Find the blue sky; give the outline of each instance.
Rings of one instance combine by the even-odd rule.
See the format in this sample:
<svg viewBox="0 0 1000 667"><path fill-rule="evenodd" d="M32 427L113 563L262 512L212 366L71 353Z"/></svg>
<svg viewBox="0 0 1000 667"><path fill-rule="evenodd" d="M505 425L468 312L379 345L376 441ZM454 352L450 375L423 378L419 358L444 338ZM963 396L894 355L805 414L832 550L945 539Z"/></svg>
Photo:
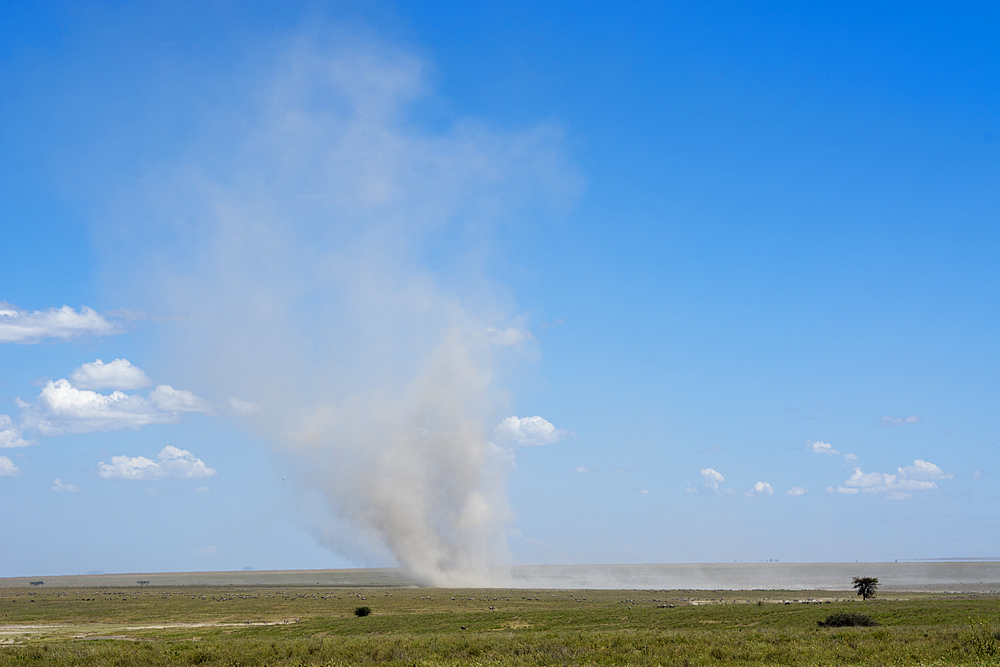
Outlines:
<svg viewBox="0 0 1000 667"><path fill-rule="evenodd" d="M883 3L637 3L614 9L553 3L219 3L19 3L0 9L0 512L0 575L343 567L402 564L430 583L481 581L492 565L514 563L834 561L998 556L998 223L1000 219L1000 13L983 2L950 7Z"/></svg>

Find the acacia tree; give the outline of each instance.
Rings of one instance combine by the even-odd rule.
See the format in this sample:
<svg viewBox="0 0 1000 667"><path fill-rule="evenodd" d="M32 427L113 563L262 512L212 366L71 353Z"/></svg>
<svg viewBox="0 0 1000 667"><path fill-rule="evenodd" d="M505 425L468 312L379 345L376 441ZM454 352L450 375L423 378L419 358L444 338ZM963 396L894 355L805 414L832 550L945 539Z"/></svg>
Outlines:
<svg viewBox="0 0 1000 667"><path fill-rule="evenodd" d="M863 601L875 597L879 581L877 577L853 577L853 588L857 589L857 594L863 597Z"/></svg>

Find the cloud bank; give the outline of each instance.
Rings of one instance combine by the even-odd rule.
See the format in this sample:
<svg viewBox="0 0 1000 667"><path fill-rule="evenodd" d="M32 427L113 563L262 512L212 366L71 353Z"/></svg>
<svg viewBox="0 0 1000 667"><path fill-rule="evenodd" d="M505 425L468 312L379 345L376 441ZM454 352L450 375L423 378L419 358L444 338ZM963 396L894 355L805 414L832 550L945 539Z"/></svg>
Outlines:
<svg viewBox="0 0 1000 667"><path fill-rule="evenodd" d="M458 585L489 582L491 566L506 559L505 525L509 515L504 489L505 460L495 452L490 430L504 412L504 394L496 378L519 360L521 343L529 338L507 293L491 276L491 251L508 226L535 224L560 213L578 189L578 177L562 161L558 129L543 125L515 131L497 130L470 118L427 124L418 109L433 100L420 58L394 48L337 34L329 47L317 41L295 40L249 90L231 92L246 104L220 119L185 151L188 162L160 166L127 194L120 225L108 226L109 248L145 246L153 255L111 257L114 271L153 277L129 282L129 301L159 312L185 312L185 317L169 323L163 352L197 393L241 397L231 410L244 414L294 467L310 490L302 498L320 540L363 565L398 562L426 583ZM543 421L513 424L504 434L518 444L538 444L566 435Z"/></svg>

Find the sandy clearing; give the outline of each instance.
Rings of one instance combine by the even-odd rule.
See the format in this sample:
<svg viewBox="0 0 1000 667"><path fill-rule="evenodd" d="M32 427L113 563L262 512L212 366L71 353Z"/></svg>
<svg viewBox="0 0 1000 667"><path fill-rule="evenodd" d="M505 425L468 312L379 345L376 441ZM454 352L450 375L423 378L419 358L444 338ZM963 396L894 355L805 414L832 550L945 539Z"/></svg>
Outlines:
<svg viewBox="0 0 1000 667"><path fill-rule="evenodd" d="M40 624L10 625L0 626L0 635L17 636L36 633L44 634L71 631L75 631L79 638L95 637L98 633L105 636L115 632L129 632L147 630L189 629L212 627L231 627L270 626L291 624L300 622L299 617L268 621L218 622L166 623L147 625L90 624L83 626L76 624Z"/></svg>

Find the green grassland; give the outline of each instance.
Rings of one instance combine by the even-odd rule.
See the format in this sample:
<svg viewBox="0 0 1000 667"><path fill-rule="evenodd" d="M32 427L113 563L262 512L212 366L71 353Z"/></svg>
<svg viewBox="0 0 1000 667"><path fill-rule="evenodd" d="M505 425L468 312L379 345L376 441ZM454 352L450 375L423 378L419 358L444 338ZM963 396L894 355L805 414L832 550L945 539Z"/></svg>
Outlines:
<svg viewBox="0 0 1000 667"><path fill-rule="evenodd" d="M661 591L381 588L297 586L136 586L128 587L78 588L11 588L0 590L0 666L65 664L86 665L662 665L1000 665L1000 594L890 593L875 601L859 602L847 591ZM820 628L818 622L837 611L863 611L879 621L877 627ZM355 617L355 608L370 606L371 616Z"/></svg>

